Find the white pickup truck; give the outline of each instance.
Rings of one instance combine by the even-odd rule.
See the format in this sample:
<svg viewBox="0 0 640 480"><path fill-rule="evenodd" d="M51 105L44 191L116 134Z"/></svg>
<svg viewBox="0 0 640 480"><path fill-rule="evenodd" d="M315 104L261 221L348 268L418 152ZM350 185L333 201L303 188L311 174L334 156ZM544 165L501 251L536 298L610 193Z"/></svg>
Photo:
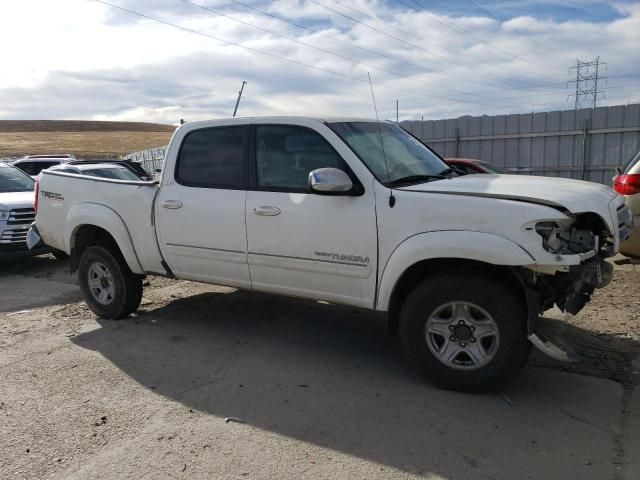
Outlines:
<svg viewBox="0 0 640 480"><path fill-rule="evenodd" d="M72 271L78 270L81 288L88 306L101 318L122 318L135 311L141 300L143 275L158 275L341 303L387 313L389 332L399 332L407 356L444 387L463 390L495 389L525 364L532 342L552 353L557 349L537 336L536 321L541 313L555 305L575 315L595 290L611 280L611 266L603 260L617 252L621 237L627 238L631 218L622 198L608 187L574 180L503 175L459 175L428 147L394 124L365 120L265 117L187 123L176 130L170 143L161 176L158 182L132 182L45 171L39 176L37 215L29 237L32 244L40 237L47 244L71 254Z"/></svg>

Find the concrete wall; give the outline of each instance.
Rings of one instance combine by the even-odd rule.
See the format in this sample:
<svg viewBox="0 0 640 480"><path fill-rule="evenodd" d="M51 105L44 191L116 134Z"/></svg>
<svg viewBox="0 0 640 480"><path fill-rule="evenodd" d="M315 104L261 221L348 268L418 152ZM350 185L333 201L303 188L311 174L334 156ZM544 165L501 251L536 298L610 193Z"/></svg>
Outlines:
<svg viewBox="0 0 640 480"><path fill-rule="evenodd" d="M473 117L468 116L451 119L401 122L401 126L425 142L445 157L457 157L482 159L520 173L583 179L610 185L616 166L622 165L640 150L640 104L588 109L505 115Z"/></svg>

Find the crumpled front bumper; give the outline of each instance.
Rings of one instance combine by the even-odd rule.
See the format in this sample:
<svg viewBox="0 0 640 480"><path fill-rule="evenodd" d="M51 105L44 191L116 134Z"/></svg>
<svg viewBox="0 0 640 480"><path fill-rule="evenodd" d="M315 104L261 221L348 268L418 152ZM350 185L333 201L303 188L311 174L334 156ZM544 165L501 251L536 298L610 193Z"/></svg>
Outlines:
<svg viewBox="0 0 640 480"><path fill-rule="evenodd" d="M560 296L555 301L561 309L573 315L577 314L585 305L590 299L591 295L596 288L604 288L612 281L613 273L613 265L607 262L601 257L596 257L580 265L572 266L567 274L569 285L564 292L565 300Z"/></svg>

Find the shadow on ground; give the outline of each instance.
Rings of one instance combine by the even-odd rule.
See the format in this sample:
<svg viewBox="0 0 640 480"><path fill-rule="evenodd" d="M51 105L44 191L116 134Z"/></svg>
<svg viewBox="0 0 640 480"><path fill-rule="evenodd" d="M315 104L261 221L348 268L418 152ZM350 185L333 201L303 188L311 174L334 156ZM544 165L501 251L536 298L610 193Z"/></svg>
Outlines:
<svg viewBox="0 0 640 480"><path fill-rule="evenodd" d="M0 288L2 292L2 302L0 302L0 312L8 312L23 309L31 309L53 305L74 303L80 301L82 297L75 276L69 273L69 260L58 260L50 254L32 257L22 257L0 260Z"/></svg>
<svg viewBox="0 0 640 480"><path fill-rule="evenodd" d="M236 417L260 429L332 449L414 473L434 473L449 478L530 478L534 470L538 478L609 478L619 424L620 385L598 379L571 375L530 366L508 390L506 399L498 395L467 395L440 390L423 381L403 363L397 341L385 339L383 319L374 313L308 301L237 291L230 293L206 293L173 302L167 306L120 322L100 321L102 328L75 337L73 343L99 352L136 381L160 395L218 417Z"/></svg>

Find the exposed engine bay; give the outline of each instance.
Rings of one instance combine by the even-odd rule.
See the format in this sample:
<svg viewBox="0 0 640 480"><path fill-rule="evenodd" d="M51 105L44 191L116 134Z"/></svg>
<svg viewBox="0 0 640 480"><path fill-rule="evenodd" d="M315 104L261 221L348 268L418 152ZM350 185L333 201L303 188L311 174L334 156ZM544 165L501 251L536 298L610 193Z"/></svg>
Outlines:
<svg viewBox="0 0 640 480"><path fill-rule="evenodd" d="M614 238L601 218L592 213L585 213L560 221L547 221L536 224L535 229L540 236L545 250L556 255L580 255L581 264L567 267L566 271L558 271L553 274L543 274L536 272L527 273L526 284L535 291L539 298L540 313L557 305L560 310L576 315L590 299L594 290L608 285L612 278L613 266L603 260L614 253Z"/></svg>

